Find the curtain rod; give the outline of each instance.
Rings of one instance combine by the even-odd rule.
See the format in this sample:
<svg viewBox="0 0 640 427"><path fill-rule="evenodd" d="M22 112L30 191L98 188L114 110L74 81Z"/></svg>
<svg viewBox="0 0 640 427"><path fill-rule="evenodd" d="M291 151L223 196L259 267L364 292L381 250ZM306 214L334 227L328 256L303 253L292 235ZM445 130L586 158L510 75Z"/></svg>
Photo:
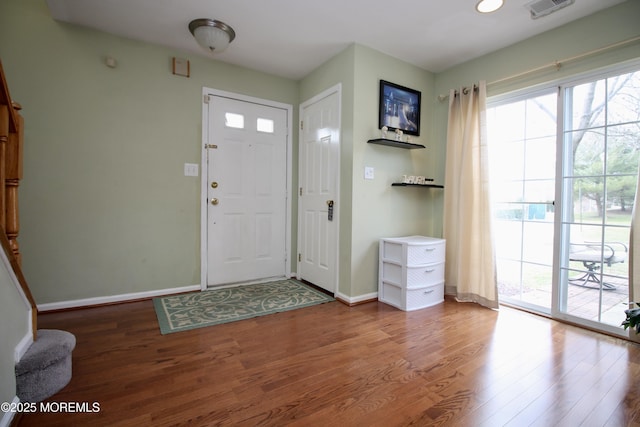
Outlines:
<svg viewBox="0 0 640 427"><path fill-rule="evenodd" d="M475 84L470 88L471 87L464 87L462 88L462 92L464 95L468 94L470 90L477 91L479 88L479 86ZM442 101L450 96L448 95L442 95L442 94L438 96L438 100ZM454 90L454 96L458 96L459 95L459 91L458 90Z"/></svg>
<svg viewBox="0 0 640 427"><path fill-rule="evenodd" d="M612 44L580 54L560 60L555 61L529 70L515 74L487 83L488 86L515 79L552 67L559 71L563 64L574 61L606 51L639 41L640 39L640 35L632 38ZM449 94L441 94L436 98L441 102L448 98Z"/></svg>

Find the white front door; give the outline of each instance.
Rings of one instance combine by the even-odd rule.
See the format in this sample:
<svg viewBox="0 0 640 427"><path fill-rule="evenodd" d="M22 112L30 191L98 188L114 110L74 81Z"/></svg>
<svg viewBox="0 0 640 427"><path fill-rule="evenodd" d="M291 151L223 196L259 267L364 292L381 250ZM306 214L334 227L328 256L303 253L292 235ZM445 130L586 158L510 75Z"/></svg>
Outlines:
<svg viewBox="0 0 640 427"><path fill-rule="evenodd" d="M301 121L299 159L299 252L298 274L299 277L333 293L337 293L338 264L338 220L340 207L338 203L340 130L340 87L338 86L301 105L300 113Z"/></svg>
<svg viewBox="0 0 640 427"><path fill-rule="evenodd" d="M207 274L206 282L208 286L251 281L285 276L286 258L287 190L287 111L283 109L229 98L224 96L210 96L208 112L207 185Z"/></svg>

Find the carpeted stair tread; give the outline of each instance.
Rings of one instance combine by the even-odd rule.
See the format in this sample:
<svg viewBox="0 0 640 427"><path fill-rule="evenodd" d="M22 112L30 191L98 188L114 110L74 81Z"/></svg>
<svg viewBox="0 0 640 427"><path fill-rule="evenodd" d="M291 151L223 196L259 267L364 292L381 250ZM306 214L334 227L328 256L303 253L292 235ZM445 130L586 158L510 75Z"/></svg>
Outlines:
<svg viewBox="0 0 640 427"><path fill-rule="evenodd" d="M51 396L67 385L71 378L72 370L71 363L72 359L71 354L77 342L74 335L66 331L42 329L38 330L37 339L30 347L15 367L17 395L23 402L39 402Z"/></svg>
<svg viewBox="0 0 640 427"><path fill-rule="evenodd" d="M74 335L68 332L59 330L49 330L43 329L38 331L38 335L37 339L29 348L22 358L16 365L16 375L20 375L36 369L42 369L52 364L69 355L75 347L76 341Z"/></svg>

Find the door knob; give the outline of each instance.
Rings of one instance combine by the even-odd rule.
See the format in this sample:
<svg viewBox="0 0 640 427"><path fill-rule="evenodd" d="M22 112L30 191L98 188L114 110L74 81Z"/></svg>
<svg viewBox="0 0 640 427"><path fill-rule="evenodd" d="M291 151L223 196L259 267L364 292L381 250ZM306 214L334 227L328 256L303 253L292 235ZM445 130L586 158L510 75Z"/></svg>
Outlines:
<svg viewBox="0 0 640 427"><path fill-rule="evenodd" d="M218 205L219 201L217 198L213 198L212 200L211 198L211 204L214 205Z"/></svg>

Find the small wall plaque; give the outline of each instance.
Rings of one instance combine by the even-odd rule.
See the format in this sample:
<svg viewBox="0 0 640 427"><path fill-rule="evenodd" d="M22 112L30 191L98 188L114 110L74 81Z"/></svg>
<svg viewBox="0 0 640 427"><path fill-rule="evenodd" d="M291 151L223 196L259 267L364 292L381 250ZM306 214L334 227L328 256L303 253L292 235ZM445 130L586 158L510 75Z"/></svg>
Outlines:
<svg viewBox="0 0 640 427"><path fill-rule="evenodd" d="M173 57L172 62L172 72L174 75L178 75L186 77L190 77L190 65L189 60L183 58L179 58Z"/></svg>

